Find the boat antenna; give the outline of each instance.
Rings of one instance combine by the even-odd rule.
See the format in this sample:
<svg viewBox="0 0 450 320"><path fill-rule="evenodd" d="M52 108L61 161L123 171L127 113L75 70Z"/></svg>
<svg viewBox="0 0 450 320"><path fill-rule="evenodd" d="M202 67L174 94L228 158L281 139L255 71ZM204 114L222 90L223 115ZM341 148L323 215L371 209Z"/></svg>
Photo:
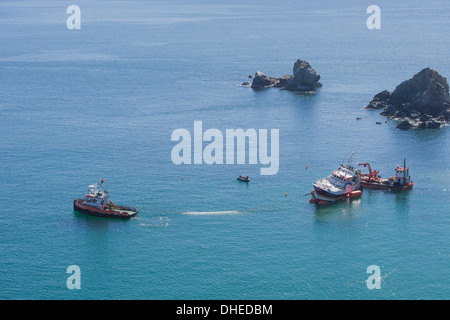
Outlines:
<svg viewBox="0 0 450 320"><path fill-rule="evenodd" d="M105 181L103 178L99 178L97 181L97 183L99 187L100 189Z"/></svg>
<svg viewBox="0 0 450 320"><path fill-rule="evenodd" d="M352 151L348 161L348 165L349 164L353 161L352 160L354 154L354 151Z"/></svg>

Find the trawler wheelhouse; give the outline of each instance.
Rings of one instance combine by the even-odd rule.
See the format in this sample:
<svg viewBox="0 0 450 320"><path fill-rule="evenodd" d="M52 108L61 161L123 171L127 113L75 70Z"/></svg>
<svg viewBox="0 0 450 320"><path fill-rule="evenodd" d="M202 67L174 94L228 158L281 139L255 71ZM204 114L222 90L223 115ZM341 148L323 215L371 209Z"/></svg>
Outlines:
<svg viewBox="0 0 450 320"><path fill-rule="evenodd" d="M395 176L393 180L394 185L405 185L409 184L411 179L409 175L409 168L406 167L406 165L402 166L398 165L396 169L395 167Z"/></svg>
<svg viewBox="0 0 450 320"><path fill-rule="evenodd" d="M109 196L107 190L105 189L101 192L100 187L104 181L103 178L100 183L89 185L88 187L88 191L86 195L84 197L84 203L85 205L104 209L108 204L109 206Z"/></svg>

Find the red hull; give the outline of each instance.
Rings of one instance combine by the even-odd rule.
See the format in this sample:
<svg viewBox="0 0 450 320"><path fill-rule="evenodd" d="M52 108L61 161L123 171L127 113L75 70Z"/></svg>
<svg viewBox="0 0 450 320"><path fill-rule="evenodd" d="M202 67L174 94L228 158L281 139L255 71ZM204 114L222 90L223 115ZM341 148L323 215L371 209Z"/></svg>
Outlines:
<svg viewBox="0 0 450 320"><path fill-rule="evenodd" d="M386 183L375 181L366 181L362 180L360 185L364 188L376 189L385 190L393 190L397 191L406 190L412 189L413 185L413 182L411 182L406 185L390 185Z"/></svg>
<svg viewBox="0 0 450 320"><path fill-rule="evenodd" d="M137 210L130 213L123 207L118 206L116 210L104 209L99 209L91 206L85 205L79 201L81 199L74 199L74 210L89 215L93 216L109 218L113 218L128 219L136 215L138 212ZM131 208L126 208L129 209Z"/></svg>

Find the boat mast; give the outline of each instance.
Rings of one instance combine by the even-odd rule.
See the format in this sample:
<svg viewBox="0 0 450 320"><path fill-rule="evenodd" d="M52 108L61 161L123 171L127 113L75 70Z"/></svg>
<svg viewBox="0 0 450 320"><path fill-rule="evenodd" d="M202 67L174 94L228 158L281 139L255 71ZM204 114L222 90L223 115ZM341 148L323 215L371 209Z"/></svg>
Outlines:
<svg viewBox="0 0 450 320"><path fill-rule="evenodd" d="M404 184L406 181L406 158L404 158Z"/></svg>
<svg viewBox="0 0 450 320"><path fill-rule="evenodd" d="M102 186L105 180L103 178L99 178L97 181L97 184L99 188L99 191L101 191Z"/></svg>
<svg viewBox="0 0 450 320"><path fill-rule="evenodd" d="M351 164L353 158L354 152L355 151L352 151L347 163L350 167L350 163Z"/></svg>

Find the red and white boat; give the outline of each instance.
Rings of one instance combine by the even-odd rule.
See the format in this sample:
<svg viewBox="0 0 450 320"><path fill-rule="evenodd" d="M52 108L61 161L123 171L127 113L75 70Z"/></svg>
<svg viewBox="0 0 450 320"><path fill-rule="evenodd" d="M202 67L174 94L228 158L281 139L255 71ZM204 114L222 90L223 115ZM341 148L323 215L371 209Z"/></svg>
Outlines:
<svg viewBox="0 0 450 320"><path fill-rule="evenodd" d="M312 197L310 200L311 203L322 204L333 202L350 198L360 197L362 193L359 189L361 184L361 171L355 168L350 165L351 158L346 164L342 164L338 169L332 172L332 174L327 177L319 179L313 183L314 190L311 193Z"/></svg>
<svg viewBox="0 0 450 320"><path fill-rule="evenodd" d="M137 215L138 211L134 208L116 205L111 201L109 199L108 193L105 188L102 192L101 188L104 181L103 179L99 179L97 183L88 186L88 191L82 199L74 199L74 210L88 215L100 217L128 219L136 215Z"/></svg>
<svg viewBox="0 0 450 320"><path fill-rule="evenodd" d="M404 158L404 162L403 166L398 165L395 169L395 176L391 177L388 179L384 179L379 176L379 171L375 170L372 171L369 163L360 163L357 165L367 166L369 170L368 174L366 173L362 174L361 181L361 186L364 188L379 189L399 191L403 190L407 190L412 188L414 184L409 174L409 169L406 165L406 161Z"/></svg>
<svg viewBox="0 0 450 320"><path fill-rule="evenodd" d="M248 176L245 177L241 175L237 178L237 180L245 182L250 182L250 180Z"/></svg>

